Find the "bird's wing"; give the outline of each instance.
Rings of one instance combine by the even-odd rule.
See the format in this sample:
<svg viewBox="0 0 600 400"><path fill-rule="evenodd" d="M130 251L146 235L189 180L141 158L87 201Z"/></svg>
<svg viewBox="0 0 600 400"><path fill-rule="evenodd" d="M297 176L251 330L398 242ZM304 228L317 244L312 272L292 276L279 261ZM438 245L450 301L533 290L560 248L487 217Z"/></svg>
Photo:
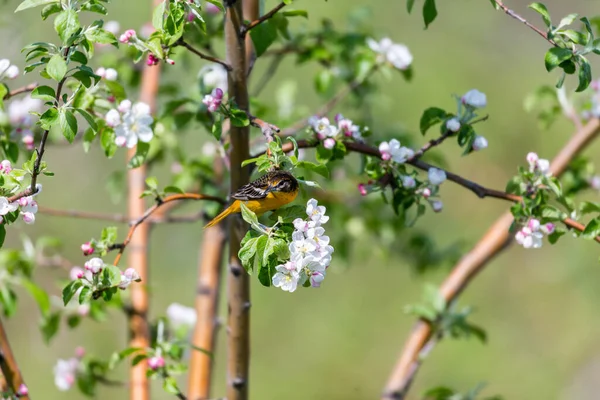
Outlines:
<svg viewBox="0 0 600 400"><path fill-rule="evenodd" d="M265 175L260 178L250 183L243 186L235 192L232 196L235 199L245 201L252 200L263 199L267 196L268 192L267 190L269 185L268 178L269 176Z"/></svg>

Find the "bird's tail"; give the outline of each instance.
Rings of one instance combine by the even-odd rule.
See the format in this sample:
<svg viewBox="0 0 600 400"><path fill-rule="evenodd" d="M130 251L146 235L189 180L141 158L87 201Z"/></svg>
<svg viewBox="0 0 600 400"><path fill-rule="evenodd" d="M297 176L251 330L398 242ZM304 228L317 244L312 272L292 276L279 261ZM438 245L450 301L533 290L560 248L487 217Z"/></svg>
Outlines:
<svg viewBox="0 0 600 400"><path fill-rule="evenodd" d="M239 212L239 207L237 199L236 202L235 202L226 209L219 214L204 227L205 228L211 227L217 224L222 220L226 218L229 215L236 212ZM234 206L238 205L238 207Z"/></svg>

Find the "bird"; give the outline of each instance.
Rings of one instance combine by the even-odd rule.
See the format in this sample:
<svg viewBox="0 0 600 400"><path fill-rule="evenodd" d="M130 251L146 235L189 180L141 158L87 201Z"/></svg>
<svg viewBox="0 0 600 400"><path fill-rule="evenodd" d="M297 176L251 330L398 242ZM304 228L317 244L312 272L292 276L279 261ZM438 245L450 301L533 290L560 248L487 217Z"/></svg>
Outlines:
<svg viewBox="0 0 600 400"><path fill-rule="evenodd" d="M204 227L207 228L215 225L232 213L237 213L241 212L241 201L257 215L277 209L293 201L297 196L299 189L299 185L296 179L290 172L283 170L272 170L267 173L256 180L241 187L231 197L236 200L231 205L218 215Z"/></svg>

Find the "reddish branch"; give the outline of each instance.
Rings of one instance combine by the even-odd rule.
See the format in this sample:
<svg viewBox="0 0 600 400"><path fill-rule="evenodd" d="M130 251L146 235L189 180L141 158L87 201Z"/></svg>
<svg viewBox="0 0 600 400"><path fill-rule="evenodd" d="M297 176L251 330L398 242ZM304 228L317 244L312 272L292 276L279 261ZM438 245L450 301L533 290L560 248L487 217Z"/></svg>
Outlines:
<svg viewBox="0 0 600 400"><path fill-rule="evenodd" d="M28 85L13 90L8 93L4 96L3 100L7 100L17 95L31 92L36 88L37 88L38 84L34 82Z"/></svg>
<svg viewBox="0 0 600 400"><path fill-rule="evenodd" d="M116 245L120 250L114 261L113 265L118 265L121 257L125 249L130 243L136 231L136 229L150 218L153 213L166 204L176 201L185 200L200 200L215 201L224 204L224 199L214 196L192 193L185 193L183 194L177 194L168 196L162 199L159 199L156 204L149 208L138 218L132 222L128 233L123 243Z"/></svg>
<svg viewBox="0 0 600 400"><path fill-rule="evenodd" d="M273 17L279 10L280 10L287 5L283 2L282 2L276 6L271 10L259 18L254 20L251 22L241 27L241 36L243 37L247 32L256 27L262 23Z"/></svg>
<svg viewBox="0 0 600 400"><path fill-rule="evenodd" d="M510 244L509 228L513 220L512 215L508 212L500 217L490 228L474 248L461 259L440 287L440 292L448 303L454 301L477 274L492 259ZM421 355L432 348L437 340L432 337L432 327L425 320L419 320L416 324L406 342L403 350L390 376L383 395L383 399L402 399L406 396L407 392L422 361ZM600 123L599 119L593 119L573 136L554 159L551 164L551 170L555 176L559 176L564 172L568 165L600 132ZM575 229L580 230L584 227L575 221L567 220L565 223Z"/></svg>
<svg viewBox="0 0 600 400"><path fill-rule="evenodd" d="M227 71L231 71L231 66L225 62L217 58L201 52L186 42L182 39L180 39L177 43L177 45L184 47L192 53L198 56L203 59L222 65Z"/></svg>
<svg viewBox="0 0 600 400"><path fill-rule="evenodd" d="M17 393L20 386L24 383L23 378L11 349L2 321L0 321L0 367L3 376L13 393ZM29 400L29 396L19 396L19 399Z"/></svg>
<svg viewBox="0 0 600 400"><path fill-rule="evenodd" d="M538 34L555 47L559 47L557 43L553 39L549 38L547 34L543 31L530 23L524 18L512 10L505 6L501 0L494 0L498 7L503 10L506 14L519 21L523 23L528 27Z"/></svg>
<svg viewBox="0 0 600 400"><path fill-rule="evenodd" d="M192 351L189 364L188 397L192 399L209 399L210 395L213 361L212 355L216 347L216 334L220 324L217 314L219 301L219 291L221 279L221 266L223 258L223 253L226 237L222 223L218 225L205 230L201 247L197 289L195 307L197 314L197 319L192 339L193 345L208 352L208 354L198 351Z"/></svg>

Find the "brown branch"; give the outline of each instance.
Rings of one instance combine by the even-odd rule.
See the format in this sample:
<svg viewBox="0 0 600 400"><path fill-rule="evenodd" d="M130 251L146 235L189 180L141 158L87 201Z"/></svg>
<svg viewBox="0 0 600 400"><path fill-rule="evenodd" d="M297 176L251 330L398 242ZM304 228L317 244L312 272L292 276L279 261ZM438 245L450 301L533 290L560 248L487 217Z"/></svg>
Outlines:
<svg viewBox="0 0 600 400"><path fill-rule="evenodd" d="M2 321L0 319L0 368L5 379L13 393L17 393L19 388L24 381L13 353L8 340ZM19 396L19 399L29 399L29 396Z"/></svg>
<svg viewBox="0 0 600 400"><path fill-rule="evenodd" d="M75 210L66 210L54 209L40 206L37 212L47 215L61 217L69 217L77 219L85 219L124 223L131 225L135 222L130 220L127 215L119 214L112 214L98 213ZM199 212L193 214L176 216L170 215L154 215L146 220L147 223L152 224L180 223L196 222L204 218L204 212ZM161 210L167 208L162 206ZM225 202L222 198L221 202ZM155 214L159 214L158 210Z"/></svg>
<svg viewBox="0 0 600 400"><path fill-rule="evenodd" d="M275 133L279 133L281 131L280 128L275 125L271 124L260 119L252 115L248 114L249 120L251 125L259 128L265 137L268 143L269 142L273 141Z"/></svg>
<svg viewBox="0 0 600 400"><path fill-rule="evenodd" d="M523 23L528 27L538 34L555 47L559 47L557 43L552 39L548 38L548 35L544 32L530 23L524 18L512 10L505 6L501 0L494 0L497 5L508 15L513 18Z"/></svg>
<svg viewBox="0 0 600 400"><path fill-rule="evenodd" d="M195 308L197 313L197 319L192 339L192 344L212 354L216 348L216 335L219 325L218 313L219 293L221 278L221 266L223 258L226 237L223 224L205 229L201 247ZM200 351L192 351L189 363L188 398L193 399L208 399L210 395L213 361L213 357Z"/></svg>
<svg viewBox="0 0 600 400"><path fill-rule="evenodd" d="M178 46L182 46L188 50L192 53L198 56L203 59L222 65L227 71L231 71L231 66L227 63L215 57L206 54L201 52L193 47L182 39L180 39L177 43Z"/></svg>
<svg viewBox="0 0 600 400"><path fill-rule="evenodd" d="M336 105L344 99L348 95L359 87L377 70L378 66L374 65L364 76L362 79L358 80L355 79L345 86L321 107L313 116L320 118L326 115L334 109ZM292 136L307 126L309 118L303 118L282 131L279 136L283 137Z"/></svg>
<svg viewBox="0 0 600 400"><path fill-rule="evenodd" d="M4 96L3 100L7 100L17 95L31 92L36 88L38 87L38 84L34 82L34 83L29 84L20 88L15 89L9 92Z"/></svg>
<svg viewBox="0 0 600 400"><path fill-rule="evenodd" d="M197 200L216 201L223 205L224 200L219 197L201 194L191 193L186 193L182 194L177 194L168 196L163 199L159 199L156 204L144 211L143 214L132 222L128 233L123 243L115 245L115 248L120 248L119 252L112 264L117 266L125 249L131 242L138 227L148 220L153 213L166 204L176 201L185 200Z"/></svg>
<svg viewBox="0 0 600 400"><path fill-rule="evenodd" d="M245 25L242 25L240 32L240 34L243 38L247 32L264 22L271 18L281 9L287 5L283 2L282 2L276 6L271 10L259 18Z"/></svg>
<svg viewBox="0 0 600 400"><path fill-rule="evenodd" d="M231 221L229 228L229 267L227 273L228 302L227 339L227 400L246 400L248 396L248 387L250 347L250 278L242 266L238 256L241 240L247 228L240 218L236 218ZM239 20L242 13L242 2L238 1L226 8L225 25L225 37L227 61L233 68L228 74L229 98L235 98L239 108L249 113L249 101L247 75L249 62L246 55L247 46L244 40L239 36L240 30ZM249 167L241 167L241 163L249 157L249 127L238 127L231 125L230 130L230 142L231 146L230 159L231 170L230 179L230 189L232 193L249 181ZM253 6L247 3L245 7L246 15L250 18L258 13L258 0L248 0Z"/></svg>
<svg viewBox="0 0 600 400"><path fill-rule="evenodd" d="M511 243L509 228L513 221L513 217L510 212L505 212L491 227L473 249L460 260L440 287L440 292L448 304L456 299L460 294L483 267ZM406 395L408 390L421 363L420 354L426 346L432 346L435 342L430 342L432 334L432 328L425 320L419 320L406 341L402 352L389 378L382 399L403 399ZM551 164L551 171L555 176L559 176L564 172L568 165L600 132L600 120L593 119L574 135L554 159ZM583 226L574 221L566 220L566 224L576 229L580 230Z"/></svg>
<svg viewBox="0 0 600 400"><path fill-rule="evenodd" d="M126 241L132 247L128 257L128 264L138 272L143 284L132 285L130 294L131 302L131 313L127 315L127 320L129 335L129 346L144 349L150 347L150 326L148 321L149 299L148 291L149 281L148 245L150 236L150 224L143 224L136 230L139 224L131 227ZM145 214L145 202L141 195L145 189L145 179L147 175L147 166L144 164L137 168L131 169L127 172L128 185L127 190L128 216L130 220L143 218ZM151 66L144 66L142 74L139 99L148 105L153 113L156 109L156 98L158 90L162 65ZM142 362L130 367L129 372L130 389L129 394L130 400L150 400L150 387L148 378L146 374L147 364ZM135 156L136 149L132 148L127 153L127 161ZM118 263L125 247L125 245L116 258L114 265ZM152 0L153 7L157 7L162 0Z"/></svg>

